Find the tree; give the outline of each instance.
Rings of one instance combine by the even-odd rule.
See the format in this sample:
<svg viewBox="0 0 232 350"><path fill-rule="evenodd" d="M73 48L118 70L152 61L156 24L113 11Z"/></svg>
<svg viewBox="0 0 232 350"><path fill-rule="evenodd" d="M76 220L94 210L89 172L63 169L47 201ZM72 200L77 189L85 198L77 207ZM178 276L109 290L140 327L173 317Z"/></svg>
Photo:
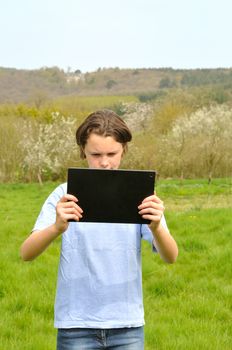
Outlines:
<svg viewBox="0 0 232 350"><path fill-rule="evenodd" d="M176 82L172 80L168 77L164 77L166 78L162 78L159 83L159 87L160 89L167 88L172 88L176 86Z"/></svg>
<svg viewBox="0 0 232 350"><path fill-rule="evenodd" d="M66 118L59 114L59 111L51 114L51 119L50 123L40 122L33 120L24 121L22 128L22 137L20 145L24 154L24 158L22 164L24 170L27 175L29 175L29 180L34 180L36 177L42 185L43 178L48 174L52 178L61 177L62 172L66 171L67 167L73 164L73 159L77 160L77 149L73 132L75 123L76 123L75 119L70 117Z"/></svg>
<svg viewBox="0 0 232 350"><path fill-rule="evenodd" d="M163 137L160 149L162 156L166 161L166 167L168 167L170 172L180 173L183 177L185 173L194 176L194 175L207 176L210 183L215 172L222 176L224 171L228 168L228 162L232 149L232 111L230 107L226 105L214 105L207 108L202 108L191 114L183 116L175 121L169 133Z"/></svg>
<svg viewBox="0 0 232 350"><path fill-rule="evenodd" d="M111 89L113 86L117 84L117 82L111 79L107 81L106 86L107 89Z"/></svg>
<svg viewBox="0 0 232 350"><path fill-rule="evenodd" d="M34 104L35 106L38 110L48 101L48 97L46 92L42 90L36 90L31 96L31 100Z"/></svg>

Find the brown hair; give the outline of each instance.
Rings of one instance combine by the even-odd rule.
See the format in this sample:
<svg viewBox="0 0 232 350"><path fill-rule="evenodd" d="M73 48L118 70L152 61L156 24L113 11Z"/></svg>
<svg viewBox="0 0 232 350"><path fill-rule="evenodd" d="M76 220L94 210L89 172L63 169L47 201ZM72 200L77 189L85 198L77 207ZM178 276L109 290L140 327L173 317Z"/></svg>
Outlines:
<svg viewBox="0 0 232 350"><path fill-rule="evenodd" d="M80 154L81 158L85 158L84 148L91 133L94 133L105 137L110 136L114 138L115 140L123 145L124 153L127 149L127 142L131 141L132 135L129 129L126 124L116 113L112 111L107 109L102 109L104 110L99 110L90 114L78 128L76 132L76 141L80 148Z"/></svg>

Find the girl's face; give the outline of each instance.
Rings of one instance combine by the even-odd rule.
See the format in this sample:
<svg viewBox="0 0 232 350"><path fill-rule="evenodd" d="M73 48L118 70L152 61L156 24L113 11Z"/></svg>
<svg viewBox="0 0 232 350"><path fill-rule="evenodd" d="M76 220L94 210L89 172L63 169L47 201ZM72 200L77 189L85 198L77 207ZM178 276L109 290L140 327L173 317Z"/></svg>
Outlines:
<svg viewBox="0 0 232 350"><path fill-rule="evenodd" d="M114 169L118 169L120 165L124 149L122 144L116 141L113 137L109 136L101 136L94 133L91 133L84 148L84 151L89 168Z"/></svg>

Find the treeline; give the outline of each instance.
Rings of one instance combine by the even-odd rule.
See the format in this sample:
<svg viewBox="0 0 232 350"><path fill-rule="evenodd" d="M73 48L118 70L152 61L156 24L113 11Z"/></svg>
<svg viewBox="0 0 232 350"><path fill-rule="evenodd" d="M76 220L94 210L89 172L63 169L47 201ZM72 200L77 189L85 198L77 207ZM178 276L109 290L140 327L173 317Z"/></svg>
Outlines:
<svg viewBox="0 0 232 350"><path fill-rule="evenodd" d="M199 177L211 179L215 177L226 177L232 175L231 153L232 149L232 100L229 94L224 96L224 100L220 96L223 91L206 87L202 88L195 88L189 89L171 89L163 93L147 93L143 95L144 102L137 96L95 96L89 97L68 96L49 101L38 107L23 103L17 104L0 104L0 182L32 181L65 180L68 166L85 166L85 162L81 161L75 141L75 130L84 118L92 111L101 108L109 108L115 110L128 124L133 132L133 139L130 145L128 154L123 159L123 168L150 169L156 169L161 177L195 178Z"/></svg>
<svg viewBox="0 0 232 350"><path fill-rule="evenodd" d="M19 70L11 68L0 68L0 103L18 103L23 102L37 107L38 109L48 101L63 96L71 96L75 95L82 96L117 95L135 95L142 101L146 95L164 94L173 89L187 89L204 87L221 90L221 99L225 102L227 95L231 96L232 86L232 68L181 70L177 70L169 68L132 69L107 68L100 68L94 72L83 73L78 69L65 71L56 67L45 67L35 70Z"/></svg>

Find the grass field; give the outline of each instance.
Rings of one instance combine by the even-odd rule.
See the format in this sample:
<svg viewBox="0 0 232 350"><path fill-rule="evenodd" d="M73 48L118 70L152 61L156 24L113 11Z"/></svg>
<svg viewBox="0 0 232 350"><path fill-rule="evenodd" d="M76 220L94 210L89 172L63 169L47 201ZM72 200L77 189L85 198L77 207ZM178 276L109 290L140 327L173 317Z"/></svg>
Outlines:
<svg viewBox="0 0 232 350"><path fill-rule="evenodd" d="M142 251L143 259L144 296L146 319L146 350L193 349L232 349L232 179L217 179L209 186L205 180L188 180L181 182L173 180L158 181L157 194L164 200L166 208L166 217L169 227L179 246L179 257L175 265L167 265L157 256L152 254L150 246L144 242ZM53 327L53 309L60 242L59 239L50 246L48 250L33 262L25 263L20 260L19 247L30 231L45 198L57 184L47 183L41 187L36 184L0 184L0 269L1 273L0 284L0 350L49 350L55 349L56 333Z"/></svg>

